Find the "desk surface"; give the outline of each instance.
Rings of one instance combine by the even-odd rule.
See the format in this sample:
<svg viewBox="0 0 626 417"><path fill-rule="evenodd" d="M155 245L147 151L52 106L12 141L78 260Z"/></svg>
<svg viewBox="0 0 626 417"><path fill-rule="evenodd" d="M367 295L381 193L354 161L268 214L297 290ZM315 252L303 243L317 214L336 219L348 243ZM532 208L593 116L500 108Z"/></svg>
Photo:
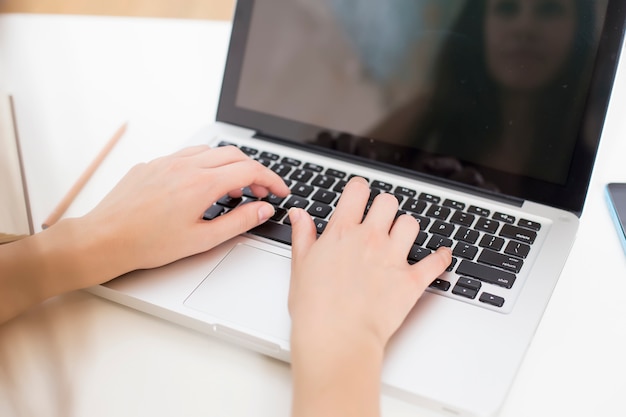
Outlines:
<svg viewBox="0 0 626 417"><path fill-rule="evenodd" d="M66 214L71 217L91 209L133 164L181 148L194 132L214 119L230 27L227 22L23 15L0 16L0 87L14 94L35 223L39 225L119 125L129 120L129 130ZM96 297L83 291L56 298L0 328L0 415L119 416L289 416L291 385L288 365ZM626 416L623 394L626 390L626 320L626 260L610 219L602 190L607 181L626 181L626 142L621 138L626 126L626 71L620 71L577 241L500 416ZM433 415L393 398L383 397L383 416L428 416Z"/></svg>

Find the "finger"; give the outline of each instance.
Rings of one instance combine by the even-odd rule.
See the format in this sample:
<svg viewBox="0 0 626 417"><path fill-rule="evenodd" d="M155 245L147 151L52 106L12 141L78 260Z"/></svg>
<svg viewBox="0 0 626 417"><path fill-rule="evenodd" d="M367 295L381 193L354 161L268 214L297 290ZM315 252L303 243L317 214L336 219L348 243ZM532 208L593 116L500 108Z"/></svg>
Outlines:
<svg viewBox="0 0 626 417"><path fill-rule="evenodd" d="M397 250L403 252L406 248L406 253L407 255L418 234L419 230L419 222L414 217L404 214L397 218L390 231L390 237Z"/></svg>
<svg viewBox="0 0 626 417"><path fill-rule="evenodd" d="M206 227L202 228L202 233L208 237L207 246L207 250L212 247L229 239L247 231L267 221L275 212L274 208L270 203L259 201L255 201L239 206L227 213L212 220L206 222Z"/></svg>
<svg viewBox="0 0 626 417"><path fill-rule="evenodd" d="M334 224L341 224L345 222L349 224L360 224L362 220L365 209L369 196L370 191L368 182L364 179L359 177L353 177L345 186L336 208L329 221L326 229L332 229Z"/></svg>
<svg viewBox="0 0 626 417"><path fill-rule="evenodd" d="M419 293L423 292L432 282L435 279L443 273L450 264L452 260L452 253L450 248L442 246L434 252L415 264L410 266L412 270L412 276L415 283L417 284Z"/></svg>
<svg viewBox="0 0 626 417"><path fill-rule="evenodd" d="M246 157L245 160L240 161L217 167L211 170L204 171L207 178L207 185L210 185L212 193L220 196L233 191L249 186L262 187L277 195L283 196L289 194L289 189L281 177L258 162Z"/></svg>
<svg viewBox="0 0 626 417"><path fill-rule="evenodd" d="M255 184L250 184L250 188L254 195L260 198L266 197L269 194L269 190L267 188L259 186ZM284 194L280 194L281 197L287 196L289 193L289 189L287 186L285 189L286 193Z"/></svg>
<svg viewBox="0 0 626 417"><path fill-rule="evenodd" d="M210 146L206 145L198 145L194 146L190 146L182 149L176 152L171 155L173 157L185 157L199 154L208 150L212 149Z"/></svg>
<svg viewBox="0 0 626 417"><path fill-rule="evenodd" d="M289 211L289 218L292 225L292 259L294 264L298 264L303 255L307 253L316 240L317 235L315 226L313 221L305 210L297 208L291 208Z"/></svg>
<svg viewBox="0 0 626 417"><path fill-rule="evenodd" d="M202 168L213 168L222 166L242 161L250 160L252 159L235 146L230 145L228 146L223 146L215 148L208 148L204 151L191 156L195 157L195 163Z"/></svg>
<svg viewBox="0 0 626 417"><path fill-rule="evenodd" d="M363 222L369 226L382 231L385 233L389 233L396 216L398 209L398 201L394 196L388 193L381 193L375 197L369 210Z"/></svg>
<svg viewBox="0 0 626 417"><path fill-rule="evenodd" d="M178 159L196 155L200 154L206 151L212 149L207 145L198 145L184 148L173 153L158 157L148 162L148 164L152 165L159 164L166 164L171 165L173 161Z"/></svg>

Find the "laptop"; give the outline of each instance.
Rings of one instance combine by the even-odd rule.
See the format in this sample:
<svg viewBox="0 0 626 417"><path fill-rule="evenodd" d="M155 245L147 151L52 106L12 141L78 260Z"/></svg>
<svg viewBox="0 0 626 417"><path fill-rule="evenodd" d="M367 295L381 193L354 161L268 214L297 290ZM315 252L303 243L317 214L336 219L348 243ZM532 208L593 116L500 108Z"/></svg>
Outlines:
<svg viewBox="0 0 626 417"><path fill-rule="evenodd" d="M23 165L16 127L14 109L12 97L0 90L0 194L3 198L0 207L0 244L8 243L30 235L34 232Z"/></svg>
<svg viewBox="0 0 626 417"><path fill-rule="evenodd" d="M334 0L239 0L236 9L216 120L188 141L216 146L233 145L281 175L293 191L288 198L267 197L277 207L274 219L205 253L153 270L136 271L91 289L94 294L289 362L290 319L287 308L290 267L290 228L286 211L291 205L306 208L322 234L346 181L355 174L369 180L373 197L383 191L396 195L400 211L418 218L421 228L406 262L417 262L440 245L452 246L454 259L448 270L433 282L387 347L382 378L383 392L446 415L491 416L499 412L540 321L574 241L587 190L622 45L626 12L619 1L456 1L430 2ZM255 197L246 189L242 199L223 198L205 211L206 222Z"/></svg>

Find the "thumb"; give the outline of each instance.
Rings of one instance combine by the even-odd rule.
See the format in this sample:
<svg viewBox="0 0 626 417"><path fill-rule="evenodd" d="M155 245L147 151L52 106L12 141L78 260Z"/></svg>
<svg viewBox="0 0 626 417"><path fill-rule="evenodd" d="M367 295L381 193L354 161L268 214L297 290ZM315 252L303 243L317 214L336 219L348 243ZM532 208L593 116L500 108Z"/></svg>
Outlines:
<svg viewBox="0 0 626 417"><path fill-rule="evenodd" d="M308 213L302 209L293 207L289 211L289 217L292 227L292 258L296 263L303 254L307 253L312 244L316 241L317 235L316 229L313 221Z"/></svg>
<svg viewBox="0 0 626 417"><path fill-rule="evenodd" d="M208 222L206 226L211 232L203 236L209 236L209 240L208 244L209 248L217 245L229 239L245 232L263 223L273 216L275 211L274 207L270 203L259 201L255 201L240 206L227 213Z"/></svg>

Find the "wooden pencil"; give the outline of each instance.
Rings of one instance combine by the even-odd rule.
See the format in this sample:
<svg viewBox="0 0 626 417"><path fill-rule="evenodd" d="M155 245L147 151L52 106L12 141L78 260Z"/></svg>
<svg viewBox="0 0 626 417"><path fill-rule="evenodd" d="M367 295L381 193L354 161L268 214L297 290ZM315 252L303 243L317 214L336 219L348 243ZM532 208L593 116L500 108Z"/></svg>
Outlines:
<svg viewBox="0 0 626 417"><path fill-rule="evenodd" d="M127 123L124 123L109 140L88 167L81 175L61 201L43 223L41 228L45 229L51 226L59 220L82 189L106 157L126 131Z"/></svg>

